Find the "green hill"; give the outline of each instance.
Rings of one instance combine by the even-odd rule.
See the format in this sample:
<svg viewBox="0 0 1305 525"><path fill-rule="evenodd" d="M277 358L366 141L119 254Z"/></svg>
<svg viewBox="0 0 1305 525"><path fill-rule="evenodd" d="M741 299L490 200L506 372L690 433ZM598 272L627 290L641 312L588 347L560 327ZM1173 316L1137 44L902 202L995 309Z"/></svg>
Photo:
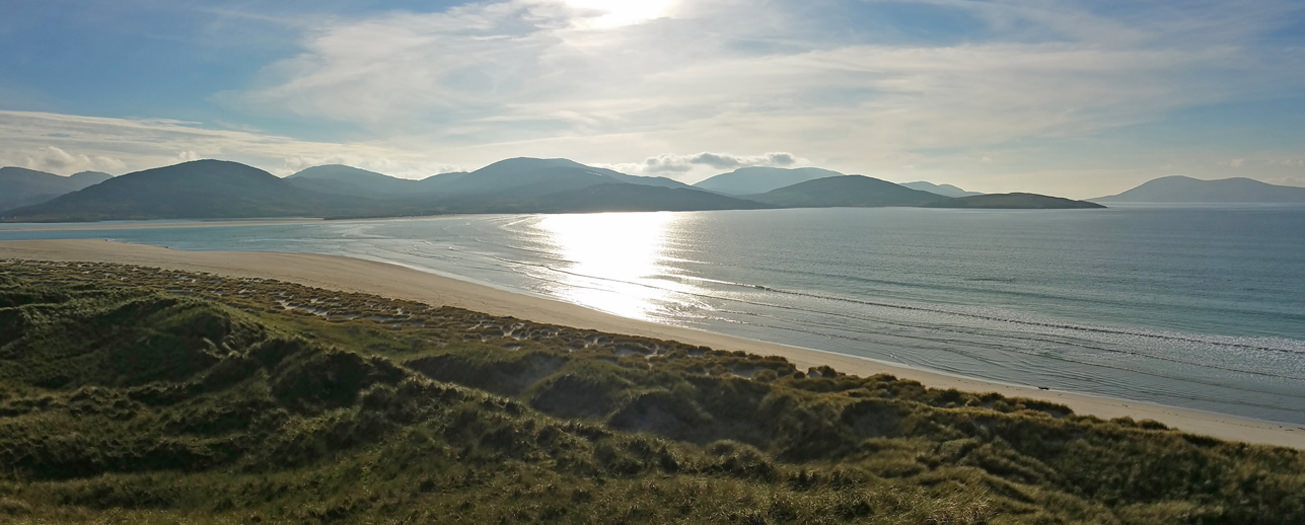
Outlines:
<svg viewBox="0 0 1305 525"><path fill-rule="evenodd" d="M746 198L778 207L871 207L894 206L922 206L948 199L933 193L911 189L889 182L874 178L857 175L827 177L803 182Z"/></svg>
<svg viewBox="0 0 1305 525"><path fill-rule="evenodd" d="M0 515L0 521L15 523L493 522L893 523L1305 523L1305 456L1296 450L1227 443L1166 429L1158 423L1081 417L1054 403L930 389L888 376L852 377L827 368L799 371L783 359L717 351L671 342L596 332L276 282L102 264L0 262Z"/></svg>
<svg viewBox="0 0 1305 525"><path fill-rule="evenodd" d="M1006 194L987 194L956 198L929 204L930 207L951 208L997 209L1077 209L1106 208L1096 203L1028 193L1008 193Z"/></svg>

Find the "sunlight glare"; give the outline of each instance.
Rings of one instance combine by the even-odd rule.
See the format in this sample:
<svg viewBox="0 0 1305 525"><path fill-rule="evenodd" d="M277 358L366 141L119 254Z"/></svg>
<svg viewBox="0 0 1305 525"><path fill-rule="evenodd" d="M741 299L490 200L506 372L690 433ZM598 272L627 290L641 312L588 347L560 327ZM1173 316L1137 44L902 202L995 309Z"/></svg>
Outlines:
<svg viewBox="0 0 1305 525"><path fill-rule="evenodd" d="M564 287L557 291L569 301L625 317L649 320L670 301L675 284L659 278L670 272L665 262L667 229L677 217L670 213L606 213L600 214L550 215L541 218L537 226L546 233L559 257L566 261L567 267L561 268Z"/></svg>

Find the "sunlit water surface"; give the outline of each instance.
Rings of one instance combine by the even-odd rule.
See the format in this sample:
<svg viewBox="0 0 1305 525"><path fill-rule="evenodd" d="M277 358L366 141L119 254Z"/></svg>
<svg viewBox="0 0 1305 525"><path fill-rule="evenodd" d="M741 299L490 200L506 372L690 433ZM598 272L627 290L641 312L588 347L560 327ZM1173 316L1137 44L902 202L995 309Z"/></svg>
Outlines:
<svg viewBox="0 0 1305 525"><path fill-rule="evenodd" d="M83 231L0 231L0 238L105 238L197 250L286 251L345 255L397 263L514 290L564 300L622 316L873 358L954 374L1305 424L1305 207L1230 207L1226 208L1127 208L1075 211L979 211L904 209L851 209L553 215L473 216L282 225Z"/></svg>

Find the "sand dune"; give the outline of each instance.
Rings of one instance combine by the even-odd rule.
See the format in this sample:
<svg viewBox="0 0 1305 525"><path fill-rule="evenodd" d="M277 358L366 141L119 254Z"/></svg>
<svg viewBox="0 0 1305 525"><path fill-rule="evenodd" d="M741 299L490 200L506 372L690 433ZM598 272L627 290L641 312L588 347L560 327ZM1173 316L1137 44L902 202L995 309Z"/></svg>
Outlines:
<svg viewBox="0 0 1305 525"><path fill-rule="evenodd" d="M497 315L508 315L534 321L673 340L725 350L741 350L757 354L782 356L802 369L826 364L840 371L863 376L884 373L918 381L933 387L1042 399L1064 404L1078 413L1104 418L1131 417L1136 420L1152 419L1186 431L1224 439L1305 449L1305 428L1145 403L989 382L922 371L863 358L756 341L619 317L563 302L500 290L399 266L344 257L302 254L186 251L97 240L0 241L0 258L124 263L241 277L265 277L316 287L373 294L440 305L450 305Z"/></svg>

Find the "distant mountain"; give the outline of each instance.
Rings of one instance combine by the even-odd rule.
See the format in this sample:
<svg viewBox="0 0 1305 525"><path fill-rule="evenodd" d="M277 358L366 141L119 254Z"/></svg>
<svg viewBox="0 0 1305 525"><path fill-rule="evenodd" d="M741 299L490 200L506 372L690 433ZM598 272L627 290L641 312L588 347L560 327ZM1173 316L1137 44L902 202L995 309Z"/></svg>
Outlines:
<svg viewBox="0 0 1305 525"><path fill-rule="evenodd" d="M900 183L901 186L922 191L926 191L932 193L948 197L964 197L982 195L982 193L969 191L950 184L936 184L925 181L914 181L916 182Z"/></svg>
<svg viewBox="0 0 1305 525"><path fill-rule="evenodd" d="M1091 201L1112 202L1198 203L1286 203L1305 202L1305 188L1300 187L1273 185L1247 178L1234 178L1215 180L1200 180L1184 176L1170 176L1151 180L1125 192L1115 195L1091 199Z"/></svg>
<svg viewBox="0 0 1305 525"><path fill-rule="evenodd" d="M449 180L463 176L470 172L462 171L457 171L455 172L446 172L435 174L419 180L419 182L428 183L434 182L435 179L443 177Z"/></svg>
<svg viewBox="0 0 1305 525"><path fill-rule="evenodd" d="M256 217L323 216L358 210L367 206L353 198L323 194L300 189L263 170L235 162L212 160L200 160L126 174L40 204L10 210L4 214L7 220L57 220L62 221L175 218L239 218Z"/></svg>
<svg viewBox="0 0 1305 525"><path fill-rule="evenodd" d="M1008 193L1006 194L984 194L950 199L928 204L927 207L952 208L995 209L1067 209L1106 208L1096 203L1028 193Z"/></svg>
<svg viewBox="0 0 1305 525"><path fill-rule="evenodd" d="M680 188L688 186L666 178L633 176L607 169L588 166L568 159L544 159L523 157L502 160L471 172L436 175L421 181L426 190L443 194L468 196L505 195L525 196L538 195L577 190L588 187L617 182L671 188Z"/></svg>
<svg viewBox="0 0 1305 525"><path fill-rule="evenodd" d="M641 185L652 186L667 188L692 189L693 187L687 184L664 177L640 176L630 175L606 169L600 169L608 177L618 182Z"/></svg>
<svg viewBox="0 0 1305 525"><path fill-rule="evenodd" d="M344 165L334 164L306 168L284 179L296 187L327 193L350 195L401 196L424 191L424 187L420 181L399 178L371 171Z"/></svg>
<svg viewBox="0 0 1305 525"><path fill-rule="evenodd" d="M839 172L817 168L793 168L745 167L734 171L717 175L694 184L695 188L731 195L754 195L815 179L845 175Z"/></svg>
<svg viewBox="0 0 1305 525"><path fill-rule="evenodd" d="M842 175L810 180L746 198L777 207L870 207L893 206L920 206L942 201L948 198L932 193L903 187L897 184L861 175Z"/></svg>
<svg viewBox="0 0 1305 525"><path fill-rule="evenodd" d="M2 167L0 171L0 212L14 208L41 203L61 195L82 189L111 178L108 174L97 172L81 172L68 177L46 172L16 167Z"/></svg>
<svg viewBox="0 0 1305 525"><path fill-rule="evenodd" d="M91 185L100 183L113 177L106 172L92 171L83 171L72 174L67 178L78 186L76 189L80 189Z"/></svg>

